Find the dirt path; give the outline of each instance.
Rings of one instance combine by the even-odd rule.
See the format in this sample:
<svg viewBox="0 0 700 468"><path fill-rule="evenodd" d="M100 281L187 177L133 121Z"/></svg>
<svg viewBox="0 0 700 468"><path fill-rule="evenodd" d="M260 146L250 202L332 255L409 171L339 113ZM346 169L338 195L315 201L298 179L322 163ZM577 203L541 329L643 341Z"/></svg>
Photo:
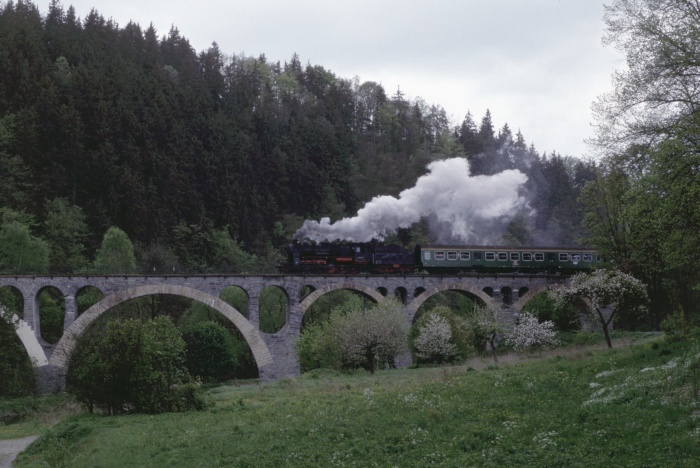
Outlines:
<svg viewBox="0 0 700 468"><path fill-rule="evenodd" d="M40 436L29 436L24 438L0 441L0 468L10 468L17 455L25 449Z"/></svg>

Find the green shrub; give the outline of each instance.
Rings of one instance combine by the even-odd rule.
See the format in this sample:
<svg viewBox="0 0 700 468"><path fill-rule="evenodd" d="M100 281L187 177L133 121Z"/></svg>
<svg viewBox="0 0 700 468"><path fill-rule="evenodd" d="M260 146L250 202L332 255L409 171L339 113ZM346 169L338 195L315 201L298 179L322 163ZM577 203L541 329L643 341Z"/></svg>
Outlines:
<svg viewBox="0 0 700 468"><path fill-rule="evenodd" d="M452 310L444 306L438 306L428 312L421 315L411 329L409 335L409 343L411 351L419 362L424 363L435 363L457 361L465 359L475 354L474 339L474 332L472 328L463 318L452 312ZM419 351L416 346L419 336L435 315L443 318L449 323L450 329L450 334L449 341L454 347L454 353L447 355L435 355L429 358L425 357L418 357Z"/></svg>
<svg viewBox="0 0 700 468"><path fill-rule="evenodd" d="M186 364L190 374L199 376L206 382L216 382L234 378L240 366L238 352L235 341L227 329L218 323L211 321L205 321L194 324L183 331L182 336L186 344Z"/></svg>
<svg viewBox="0 0 700 468"><path fill-rule="evenodd" d="M80 402L85 404L91 413L97 407L110 414L133 412L156 413L189 409L184 403L176 388L191 381L185 365L185 344L178 330L167 317L159 317L151 321L143 321L132 319L110 322L102 335L80 341L71 361L67 382L69 388ZM189 396L185 401L193 401Z"/></svg>
<svg viewBox="0 0 700 468"><path fill-rule="evenodd" d="M573 331L577 331L581 329L579 314L572 304L558 304L551 294L546 292L538 294L529 301L523 308L522 313L530 313L536 316L539 322L552 321L558 331L568 332Z"/></svg>
<svg viewBox="0 0 700 468"><path fill-rule="evenodd" d="M675 311L664 319L660 324L660 328L665 334L665 338L670 341L684 340L688 338L690 331L690 325L685 317L684 311L682 309Z"/></svg>

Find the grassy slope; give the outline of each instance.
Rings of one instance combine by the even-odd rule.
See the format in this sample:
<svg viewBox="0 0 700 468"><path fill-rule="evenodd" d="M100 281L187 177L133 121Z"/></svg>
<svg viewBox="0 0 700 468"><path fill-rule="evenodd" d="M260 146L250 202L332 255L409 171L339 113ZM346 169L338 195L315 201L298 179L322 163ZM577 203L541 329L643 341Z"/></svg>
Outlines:
<svg viewBox="0 0 700 468"><path fill-rule="evenodd" d="M588 351L512 365L490 366L478 371L460 367L392 371L348 376L318 373L269 385L215 388L210 391L217 404L209 410L198 413L112 417L77 415L58 424L19 458L19 466L61 466L232 466L419 466L432 464L447 466L700 466L700 408L689 396L682 356L700 355L697 341L679 344L648 343L624 349Z"/></svg>

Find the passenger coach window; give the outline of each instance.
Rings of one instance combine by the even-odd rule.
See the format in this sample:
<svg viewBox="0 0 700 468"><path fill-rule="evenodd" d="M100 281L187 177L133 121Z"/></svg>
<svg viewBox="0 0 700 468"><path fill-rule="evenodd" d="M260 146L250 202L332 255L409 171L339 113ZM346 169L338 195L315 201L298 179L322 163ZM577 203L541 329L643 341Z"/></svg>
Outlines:
<svg viewBox="0 0 700 468"><path fill-rule="evenodd" d="M520 253L516 252L511 252L510 255L510 260L512 261L516 261L520 259Z"/></svg>
<svg viewBox="0 0 700 468"><path fill-rule="evenodd" d="M508 254L505 252L499 252L498 255L498 260L503 261L509 260L508 259Z"/></svg>
<svg viewBox="0 0 700 468"><path fill-rule="evenodd" d="M592 254L588 254L584 253L583 256L583 261L586 262L592 262Z"/></svg>
<svg viewBox="0 0 700 468"><path fill-rule="evenodd" d="M424 251L424 260L430 260L431 257L430 252L431 251Z"/></svg>
<svg viewBox="0 0 700 468"><path fill-rule="evenodd" d="M532 261L532 254L530 253L523 253L522 256L522 260L525 261Z"/></svg>
<svg viewBox="0 0 700 468"><path fill-rule="evenodd" d="M580 260L580 254L571 254L571 261L575 262L579 262Z"/></svg>
<svg viewBox="0 0 700 468"><path fill-rule="evenodd" d="M470 260L470 254L471 253L462 251L461 253L460 251L460 260Z"/></svg>
<svg viewBox="0 0 700 468"><path fill-rule="evenodd" d="M496 257L494 252L486 252L485 255L485 260L490 261L496 260L495 259Z"/></svg>
<svg viewBox="0 0 700 468"><path fill-rule="evenodd" d="M447 254L447 259L450 260L457 260L458 257L457 252L453 251L448 251Z"/></svg>
<svg viewBox="0 0 700 468"><path fill-rule="evenodd" d="M444 260L445 258L445 253L442 251L438 251L434 253L435 260Z"/></svg>
<svg viewBox="0 0 700 468"><path fill-rule="evenodd" d="M534 260L537 261L544 261L545 259L544 253L535 253L534 256Z"/></svg>
<svg viewBox="0 0 700 468"><path fill-rule="evenodd" d="M559 261L567 261L569 260L569 256L568 253L559 253Z"/></svg>

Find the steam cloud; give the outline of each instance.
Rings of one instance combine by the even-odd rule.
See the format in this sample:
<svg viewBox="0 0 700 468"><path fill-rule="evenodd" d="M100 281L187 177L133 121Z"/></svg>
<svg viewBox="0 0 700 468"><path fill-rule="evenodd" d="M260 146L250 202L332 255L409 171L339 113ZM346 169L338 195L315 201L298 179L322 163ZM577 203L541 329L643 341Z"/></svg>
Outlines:
<svg viewBox="0 0 700 468"><path fill-rule="evenodd" d="M360 209L355 217L342 219L332 223L327 217L317 221L307 219L293 237L297 240L307 239L315 242L343 240L354 242L367 242L373 239L381 239L400 228L406 228L423 218L427 218L439 242L481 243L499 241L503 226L527 203L519 194L519 189L527 180L527 176L517 170L509 170L490 176L469 176L468 160L461 158L453 158L433 162L427 166L429 173L420 177L414 187L401 192L398 199L391 196L377 196Z"/></svg>

